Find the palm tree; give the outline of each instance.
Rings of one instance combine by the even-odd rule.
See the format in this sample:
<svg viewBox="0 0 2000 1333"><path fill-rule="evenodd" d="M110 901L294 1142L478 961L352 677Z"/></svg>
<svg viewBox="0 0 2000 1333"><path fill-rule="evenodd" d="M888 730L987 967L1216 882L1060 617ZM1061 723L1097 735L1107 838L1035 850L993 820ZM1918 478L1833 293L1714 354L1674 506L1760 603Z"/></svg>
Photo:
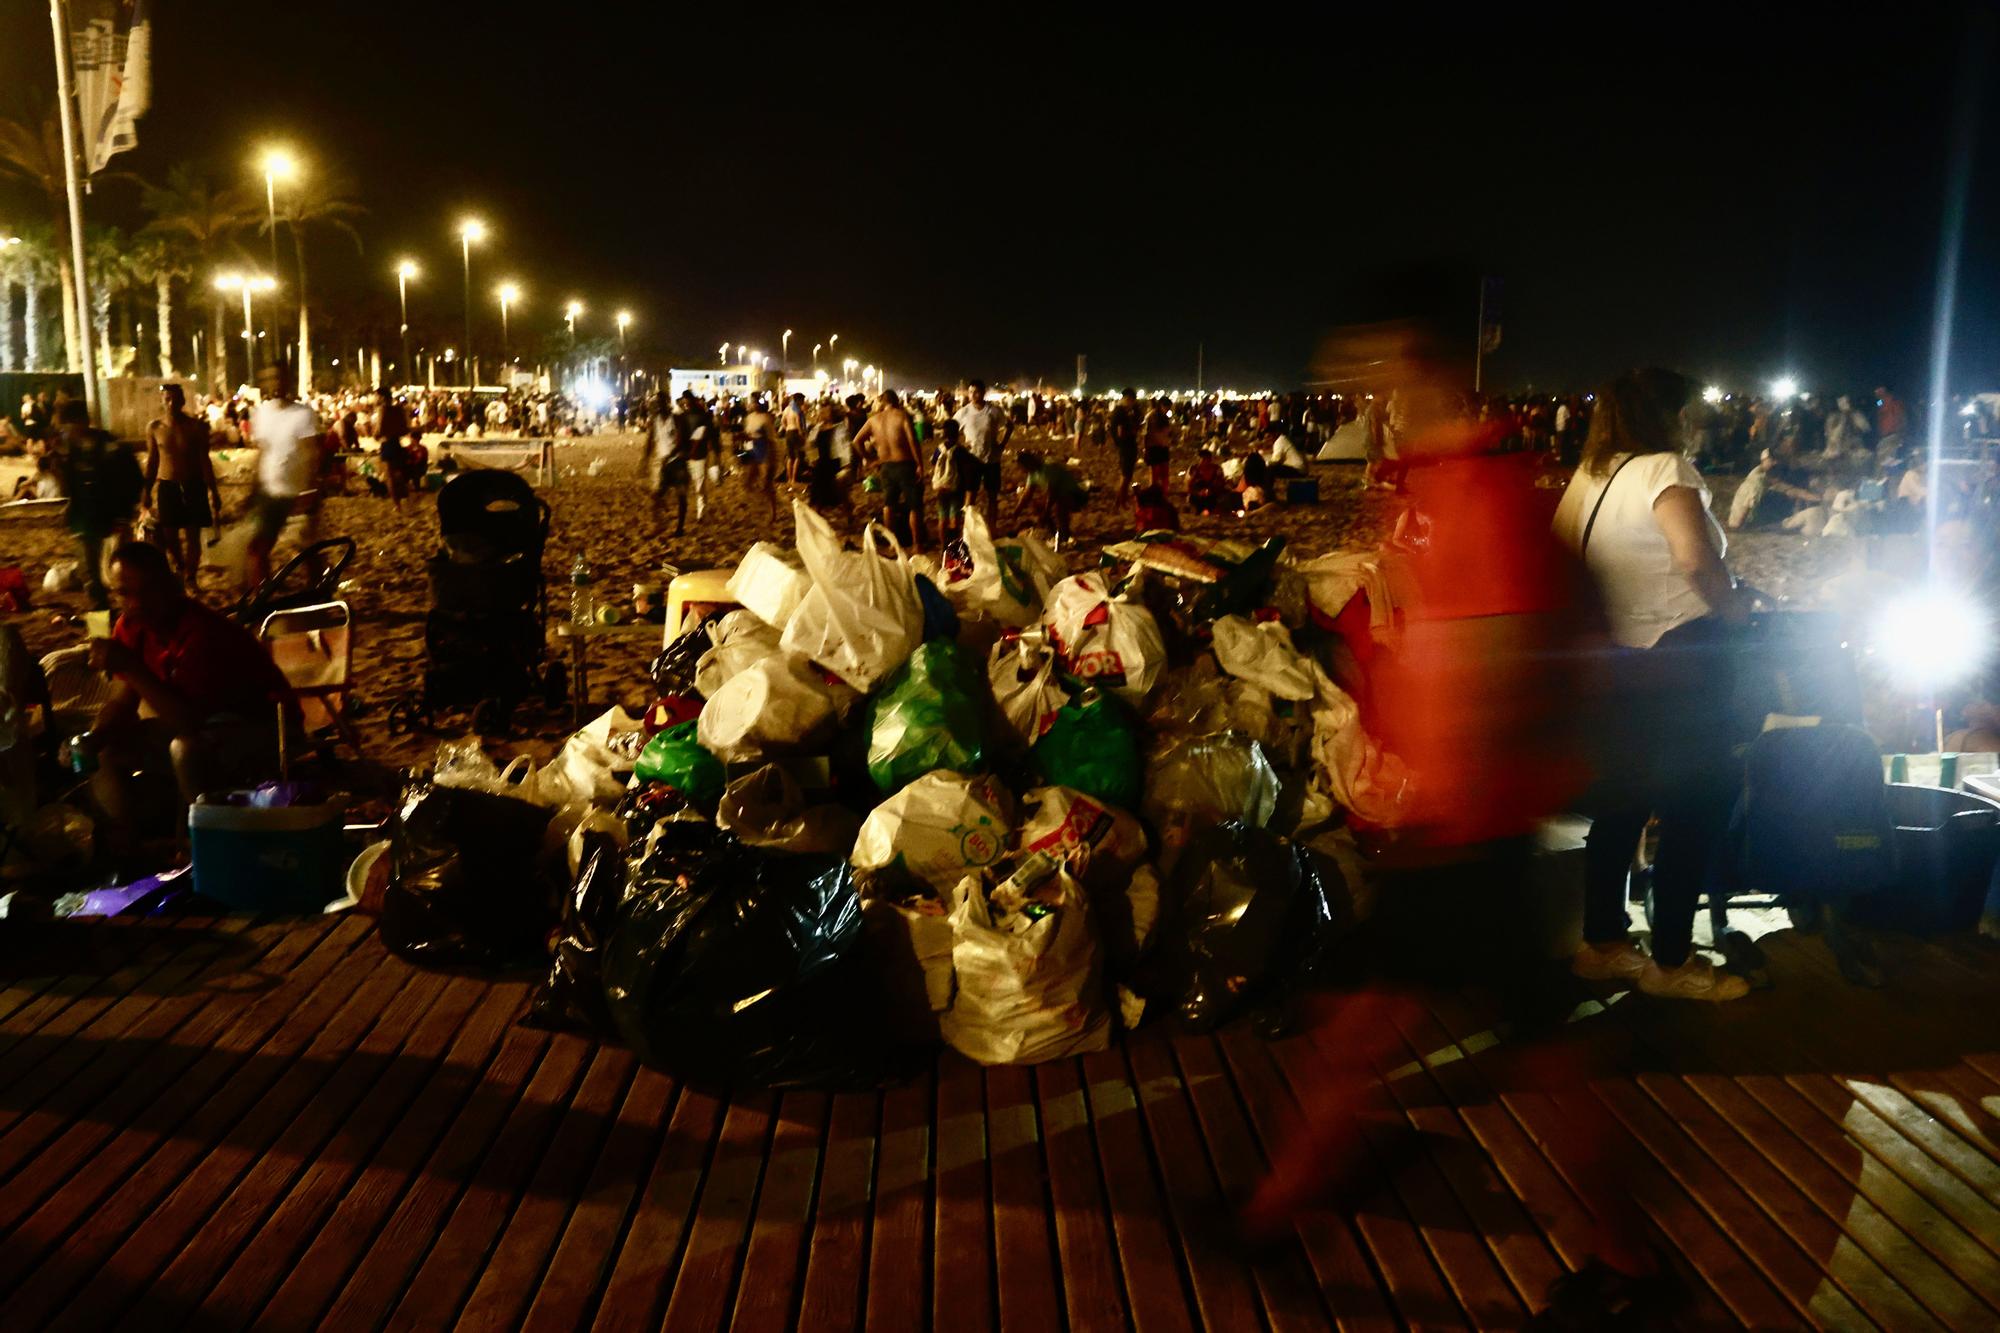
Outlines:
<svg viewBox="0 0 2000 1333"><path fill-rule="evenodd" d="M86 231L86 252L91 300L91 317L99 363L97 374L108 380L121 372L123 359L113 347L111 337L111 318L114 301L132 285L137 273L131 261L128 242L117 227L88 227Z"/></svg>
<svg viewBox="0 0 2000 1333"><path fill-rule="evenodd" d="M141 206L152 216L145 233L183 240L193 254L196 274L209 277L236 235L255 224L261 212L249 194L235 189L217 190L193 165L183 163L170 169L165 186L145 185L142 189ZM204 281L213 322L207 350L209 384L219 387L227 382L224 350L228 345L224 329L225 306L220 293Z"/></svg>
<svg viewBox="0 0 2000 1333"><path fill-rule="evenodd" d="M25 285L30 261L24 252L25 244L16 237L0 237L0 374L18 370L15 357L16 339L13 313L15 288Z"/></svg>
<svg viewBox="0 0 2000 1333"><path fill-rule="evenodd" d="M143 280L150 280L154 286L159 373L163 378L175 378L173 343L173 284L175 280L191 280L195 273L195 259L192 247L182 235L147 230L136 236L131 258L135 269Z"/></svg>
<svg viewBox="0 0 2000 1333"><path fill-rule="evenodd" d="M289 187L277 208L277 218L288 225L294 244L297 273L297 300L299 312L299 352L298 383L302 393L309 393L313 385L313 365L311 353L305 236L309 227L329 227L349 237L361 252L362 240L353 223L367 212L354 198L351 182L337 175L315 174Z"/></svg>
<svg viewBox="0 0 2000 1333"><path fill-rule="evenodd" d="M45 224L21 229L22 245L9 248L17 280L24 289L23 320L23 370L47 370L42 353L42 293L58 277L57 248L53 231Z"/></svg>
<svg viewBox="0 0 2000 1333"><path fill-rule="evenodd" d="M74 278L69 256L62 244L69 236L65 164L60 124L53 104L38 124L23 118L0 117L0 174L22 180L42 195L57 242L54 257L63 292L63 312L68 370L81 371L79 331L77 326Z"/></svg>

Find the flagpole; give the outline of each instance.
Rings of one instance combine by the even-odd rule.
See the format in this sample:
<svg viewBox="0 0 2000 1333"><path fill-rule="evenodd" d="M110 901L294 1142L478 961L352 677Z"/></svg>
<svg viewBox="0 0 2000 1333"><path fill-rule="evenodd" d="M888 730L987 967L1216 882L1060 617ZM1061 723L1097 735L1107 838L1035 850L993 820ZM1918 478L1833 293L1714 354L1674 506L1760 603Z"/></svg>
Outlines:
<svg viewBox="0 0 2000 1333"><path fill-rule="evenodd" d="M65 0L49 0L58 79L59 115L61 122L75 294L83 368L84 401L94 423L104 425L99 408L86 263L80 178L78 172L78 132L75 122L74 79Z"/></svg>

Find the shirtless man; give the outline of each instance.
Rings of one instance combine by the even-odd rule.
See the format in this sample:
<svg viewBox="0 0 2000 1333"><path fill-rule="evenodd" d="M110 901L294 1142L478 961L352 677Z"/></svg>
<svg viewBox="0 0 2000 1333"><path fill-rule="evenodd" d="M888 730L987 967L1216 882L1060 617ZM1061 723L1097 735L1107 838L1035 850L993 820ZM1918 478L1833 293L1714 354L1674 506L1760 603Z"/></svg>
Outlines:
<svg viewBox="0 0 2000 1333"><path fill-rule="evenodd" d="M853 442L858 455L871 452L877 463L877 474L890 532L916 552L922 552L927 541L922 518L924 495L918 467L918 448L909 416L894 390L883 390L876 409Z"/></svg>
<svg viewBox="0 0 2000 1333"><path fill-rule="evenodd" d="M205 421L186 412L184 392L179 384L162 385L163 415L148 425L142 506L156 514L163 544L176 566L189 595L196 596L203 527L214 526L222 505L210 451L210 429Z"/></svg>
<svg viewBox="0 0 2000 1333"><path fill-rule="evenodd" d="M742 423L742 440L737 454L739 467L745 478L746 489L753 494L760 491L766 495L772 519L776 520L778 512L775 484L777 418L769 412L763 398L753 400L751 410Z"/></svg>

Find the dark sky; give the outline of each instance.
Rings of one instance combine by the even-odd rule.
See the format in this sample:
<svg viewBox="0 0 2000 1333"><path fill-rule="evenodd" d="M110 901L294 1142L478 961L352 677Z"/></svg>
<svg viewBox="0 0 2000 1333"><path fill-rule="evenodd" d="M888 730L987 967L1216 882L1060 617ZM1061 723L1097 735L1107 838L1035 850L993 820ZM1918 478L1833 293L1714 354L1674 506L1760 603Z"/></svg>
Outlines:
<svg viewBox="0 0 2000 1333"><path fill-rule="evenodd" d="M553 327L562 298L636 310L658 352L707 357L722 338L776 348L788 325L799 353L830 332L904 381L962 375L1071 379L1076 353L1089 353L1093 386L1192 383L1197 343L1206 343L1209 385L1282 386L1299 381L1326 329L1370 313L1356 294L1413 265L1462 271L1469 333L1481 271L1505 279L1506 344L1488 370L1502 385L1581 385L1628 364L1657 362L1742 385L1788 369L1825 386L1912 385L1925 373L1954 93L1970 11L1956 4L1780 6L1390 6L1379 17L1226 6L1106 10L951 7L872 12L861 6L698 8L582 1L524 6L176 0L158 9L155 107L122 165L153 178L182 158L246 176L251 146L277 137L358 178L370 212L365 257L318 242L335 299L393 299L389 262L409 252L429 268L419 316L455 328L460 301L451 219L476 208L497 234L475 261L478 290L517 275L531 292L523 326ZM1955 370L1968 387L2000 388L2000 90L1987 89L1979 128ZM49 78L45 9L15 0L0 19L0 87Z"/></svg>

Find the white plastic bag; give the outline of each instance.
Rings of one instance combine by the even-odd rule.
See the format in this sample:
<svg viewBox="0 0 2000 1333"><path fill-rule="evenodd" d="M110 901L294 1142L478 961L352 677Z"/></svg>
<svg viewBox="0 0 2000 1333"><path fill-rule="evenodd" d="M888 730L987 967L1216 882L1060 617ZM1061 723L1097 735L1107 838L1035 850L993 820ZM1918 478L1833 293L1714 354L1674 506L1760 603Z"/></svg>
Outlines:
<svg viewBox="0 0 2000 1333"><path fill-rule="evenodd" d="M1166 650L1163 636L1151 612L1141 605L1112 598L1102 573L1091 572L1064 579L1052 591L1043 619L1065 673L1135 704L1143 702L1166 665Z"/></svg>
<svg viewBox="0 0 2000 1333"><path fill-rule="evenodd" d="M696 663L695 688L705 698L711 698L726 682L755 664L778 653L781 632L750 611L732 611L717 619L710 628L711 646Z"/></svg>
<svg viewBox="0 0 2000 1333"><path fill-rule="evenodd" d="M1359 705L1315 666L1316 694L1313 706L1314 733L1311 750L1321 778L1335 802L1368 822L1385 828L1402 824L1408 798L1409 772L1398 758L1384 752L1362 726Z"/></svg>
<svg viewBox="0 0 2000 1333"><path fill-rule="evenodd" d="M876 527L871 522L864 532L862 552L847 552L825 519L805 505L794 502L800 556L814 584L795 611L780 638L782 647L812 659L857 689L867 691L902 664L923 638L923 613L911 571L899 545L889 538L897 553L894 560L872 554Z"/></svg>
<svg viewBox="0 0 2000 1333"><path fill-rule="evenodd" d="M924 774L870 812L855 840L851 861L866 892L872 883L916 879L940 895L947 893L969 872L995 863L1003 853L1013 821L1012 800L1004 787L990 777L968 777L945 769Z"/></svg>
<svg viewBox="0 0 2000 1333"><path fill-rule="evenodd" d="M758 541L747 551L726 585L729 596L767 624L781 631L813 584L797 556L769 542Z"/></svg>
<svg viewBox="0 0 2000 1333"><path fill-rule="evenodd" d="M1107 1049L1110 1034L1089 911L1078 883L1052 857L1032 856L1008 880L988 893L983 876L968 876L959 886L953 913L953 960L957 986L952 1005L940 1018L941 1035L954 1049L983 1064L1033 1063Z"/></svg>
<svg viewBox="0 0 2000 1333"><path fill-rule="evenodd" d="M1276 621L1254 622L1244 616L1234 615L1218 618L1212 625L1213 648L1219 663L1230 675L1260 686L1279 699L1301 701L1313 698L1316 690L1309 661L1293 644L1288 629Z"/></svg>
<svg viewBox="0 0 2000 1333"><path fill-rule="evenodd" d="M919 978L926 1005L933 1015L950 1009L956 988L953 961L954 932L949 911L940 899L924 894L905 900L868 899L863 902L864 915L881 930L907 940L909 954L898 959L903 970L914 971L914 976L902 978L903 986L891 986L892 993L913 992ZM901 956L900 943L894 952Z"/></svg>
<svg viewBox="0 0 2000 1333"><path fill-rule="evenodd" d="M986 612L1003 625L1021 629L1036 622L1053 587L1067 573L1066 562L1032 534L1000 539L992 537L983 514L975 507L968 507L964 517L964 539L973 564L969 578L948 588L953 601L969 610Z"/></svg>
<svg viewBox="0 0 2000 1333"><path fill-rule="evenodd" d="M1069 696L1056 675L1053 654L1044 646L1022 639L995 643L989 658L988 680L1008 732L1022 746L1032 746L1052 725L1059 710L1069 702Z"/></svg>
<svg viewBox="0 0 2000 1333"><path fill-rule="evenodd" d="M1044 853L1067 860L1078 877L1090 882L1108 882L1128 877L1146 857L1147 841L1144 829L1133 815L1071 788L1050 786L1031 789L1024 794L1018 842L1023 851Z"/></svg>
<svg viewBox="0 0 2000 1333"><path fill-rule="evenodd" d="M826 738L838 720L834 695L805 659L784 653L766 658L726 680L707 700L698 719L696 736L701 746L726 763L741 762L772 754L805 752Z"/></svg>
<svg viewBox="0 0 2000 1333"><path fill-rule="evenodd" d="M621 799L640 752L647 740L642 721L629 715L621 707L613 707L570 736L551 765L536 775L535 795L528 797L543 804L560 805L572 800L614 805Z"/></svg>

